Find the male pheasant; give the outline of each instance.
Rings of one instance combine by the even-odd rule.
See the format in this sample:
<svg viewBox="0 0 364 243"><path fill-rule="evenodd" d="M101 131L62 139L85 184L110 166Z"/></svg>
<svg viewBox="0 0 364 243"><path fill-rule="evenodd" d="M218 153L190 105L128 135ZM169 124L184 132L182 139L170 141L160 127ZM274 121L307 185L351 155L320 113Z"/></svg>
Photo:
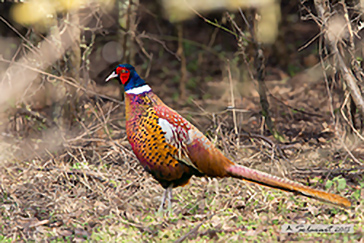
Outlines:
<svg viewBox="0 0 364 243"><path fill-rule="evenodd" d="M310 188L299 183L286 179L281 178L236 164L223 155L199 130L175 111L164 104L152 91L149 85L138 75L133 66L127 64L117 65L115 70L107 77L106 82L113 78L117 78L120 83L124 85L125 93L126 125L127 137L136 156L146 171L150 173L161 185L165 190L159 211L162 211L165 201L168 195L168 208L171 208L170 200L172 196L172 188L187 184L192 176L227 177L234 177L266 186L286 191L293 192L344 207L351 207L350 201L341 196Z"/></svg>

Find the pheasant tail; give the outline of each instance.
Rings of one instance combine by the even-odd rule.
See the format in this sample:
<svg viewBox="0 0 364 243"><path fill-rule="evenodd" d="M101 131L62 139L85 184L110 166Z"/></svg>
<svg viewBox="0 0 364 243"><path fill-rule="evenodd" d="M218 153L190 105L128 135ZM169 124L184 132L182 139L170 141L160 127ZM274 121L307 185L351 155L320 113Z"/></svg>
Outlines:
<svg viewBox="0 0 364 243"><path fill-rule="evenodd" d="M274 176L260 171L255 170L242 166L234 165L227 168L227 172L233 177L238 178L266 186L291 192L294 192L323 201L338 205L345 207L351 207L351 202L347 199L338 195L333 194L325 192L320 190L314 189L296 182L286 179Z"/></svg>

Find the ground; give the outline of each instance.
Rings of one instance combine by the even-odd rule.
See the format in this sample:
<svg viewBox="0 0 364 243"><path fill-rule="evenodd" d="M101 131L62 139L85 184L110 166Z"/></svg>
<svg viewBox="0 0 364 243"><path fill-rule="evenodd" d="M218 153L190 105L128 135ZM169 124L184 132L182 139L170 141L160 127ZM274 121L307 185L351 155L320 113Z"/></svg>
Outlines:
<svg viewBox="0 0 364 243"><path fill-rule="evenodd" d="M339 139L335 138L333 129L328 122L331 116L326 105L315 111L316 104L327 104L327 96L319 95L325 92L325 84L302 84L302 90L280 93L290 86L289 79L286 83L276 81L268 82L272 97L279 97L280 101L270 97L273 112L277 118L275 122L287 139L299 142L282 149L287 156L282 156L268 142L247 136L244 131L259 131L261 124L258 97L253 93L236 103L237 107L248 107L249 112L238 113L237 118L240 136L235 135L232 111L222 112L211 119L212 113L206 111L194 116L207 135L230 157L241 164L291 179L347 197L354 203L352 209L344 209L292 194L254 185L234 179L192 178L190 185L173 190L173 214L162 217L156 213L163 190L141 167L131 151L125 136L123 105L110 101L84 100L82 118L86 132L75 137L68 135L60 149L30 160L10 160L1 166L1 214L3 241L30 239L37 241L43 239L59 241L87 240L92 241L172 241L184 238L197 242L213 239L219 242L261 240L277 241L334 239L339 240L360 240L363 236L363 208L362 175L356 171L344 171L357 165L340 145ZM354 224L355 234L284 234L279 232L284 223L297 224ZM209 102L201 102L198 107L194 104L177 110L185 116L205 106ZM362 149L358 146L351 151L360 161L364 160ZM325 188L328 182L333 182L333 186ZM42 141L32 141L34 146ZM295 111L292 107L305 112Z"/></svg>

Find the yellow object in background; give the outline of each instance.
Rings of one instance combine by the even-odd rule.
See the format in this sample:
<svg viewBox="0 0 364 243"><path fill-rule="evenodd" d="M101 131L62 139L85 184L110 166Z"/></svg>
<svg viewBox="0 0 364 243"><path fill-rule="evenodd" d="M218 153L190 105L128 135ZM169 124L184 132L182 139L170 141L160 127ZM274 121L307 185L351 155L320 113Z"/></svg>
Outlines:
<svg viewBox="0 0 364 243"><path fill-rule="evenodd" d="M260 15L260 19L257 24L257 37L259 42L266 43L272 43L276 39L278 32L278 25L281 17L279 1L273 0L206 0L202 1L190 0L162 0L166 14L170 21L175 22L183 21L188 19L194 17L196 12L201 13L206 13L210 11L221 9L225 9L230 11L234 11L240 8L256 8Z"/></svg>

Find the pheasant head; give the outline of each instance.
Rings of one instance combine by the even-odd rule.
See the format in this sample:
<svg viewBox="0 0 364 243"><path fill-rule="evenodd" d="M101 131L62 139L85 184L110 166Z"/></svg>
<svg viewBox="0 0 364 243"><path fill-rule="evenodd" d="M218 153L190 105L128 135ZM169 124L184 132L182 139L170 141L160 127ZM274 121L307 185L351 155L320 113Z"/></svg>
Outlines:
<svg viewBox="0 0 364 243"><path fill-rule="evenodd" d="M123 84L125 92L127 92L136 88L140 88L144 86L148 86L149 87L145 82L138 74L133 66L129 64L119 64L114 70L106 79L105 81L107 82L113 78L117 78L120 84Z"/></svg>

